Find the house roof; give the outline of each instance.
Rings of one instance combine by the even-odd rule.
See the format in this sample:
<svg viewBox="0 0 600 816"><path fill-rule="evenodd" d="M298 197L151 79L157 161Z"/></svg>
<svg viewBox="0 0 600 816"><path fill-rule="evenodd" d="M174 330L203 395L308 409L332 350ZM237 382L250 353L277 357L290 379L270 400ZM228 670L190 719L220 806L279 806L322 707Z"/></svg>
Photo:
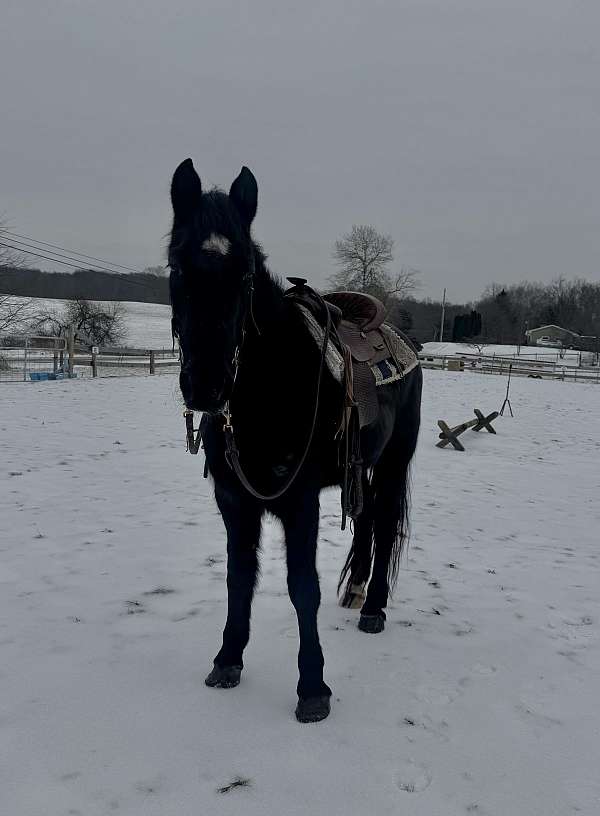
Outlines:
<svg viewBox="0 0 600 816"><path fill-rule="evenodd" d="M578 336L577 333L554 324L546 325L527 330L526 335L543 330L552 329L557 329L562 332L570 334L574 336Z"/></svg>

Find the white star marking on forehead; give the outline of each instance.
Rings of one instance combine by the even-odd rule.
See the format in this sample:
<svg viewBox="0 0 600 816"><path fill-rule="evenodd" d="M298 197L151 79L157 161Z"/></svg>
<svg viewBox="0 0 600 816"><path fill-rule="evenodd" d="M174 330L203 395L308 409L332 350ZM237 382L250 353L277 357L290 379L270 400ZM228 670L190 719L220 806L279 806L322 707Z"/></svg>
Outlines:
<svg viewBox="0 0 600 816"><path fill-rule="evenodd" d="M232 243L224 236L213 233L203 241L201 248L205 251L209 251L224 255L227 253Z"/></svg>

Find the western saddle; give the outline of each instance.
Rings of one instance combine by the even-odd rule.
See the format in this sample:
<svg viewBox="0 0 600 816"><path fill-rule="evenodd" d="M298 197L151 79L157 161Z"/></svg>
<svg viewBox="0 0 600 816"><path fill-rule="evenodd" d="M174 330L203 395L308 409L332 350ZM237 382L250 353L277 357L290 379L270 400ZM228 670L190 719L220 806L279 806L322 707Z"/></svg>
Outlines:
<svg viewBox="0 0 600 816"><path fill-rule="evenodd" d="M324 295L324 299L328 307L340 341L349 348L353 361L367 363L372 365L389 355L389 351L380 330L386 315L386 309L382 302L368 294L349 292L335 292Z"/></svg>
<svg viewBox="0 0 600 816"><path fill-rule="evenodd" d="M320 296L308 285L306 280L301 278L287 278L294 286L285 294L307 308L320 324L324 324L323 305L327 307L334 328L333 339L341 352L348 349L352 361L372 365L392 355L381 330L386 316L386 309L383 303L372 295L348 291L333 292Z"/></svg>
<svg viewBox="0 0 600 816"><path fill-rule="evenodd" d="M377 418L379 408L375 377L371 367L392 357L400 372L403 368L385 334L391 330L384 325L386 309L383 303L371 295L352 292L335 292L320 296L302 278L287 278L294 286L285 294L308 311L323 328L326 321L325 306L329 314L332 328L331 339L344 361L343 387L345 395L339 434L341 449L340 459L344 466L344 479L342 487L342 530L345 525L346 514L355 519L362 511L362 460L360 450L360 430Z"/></svg>

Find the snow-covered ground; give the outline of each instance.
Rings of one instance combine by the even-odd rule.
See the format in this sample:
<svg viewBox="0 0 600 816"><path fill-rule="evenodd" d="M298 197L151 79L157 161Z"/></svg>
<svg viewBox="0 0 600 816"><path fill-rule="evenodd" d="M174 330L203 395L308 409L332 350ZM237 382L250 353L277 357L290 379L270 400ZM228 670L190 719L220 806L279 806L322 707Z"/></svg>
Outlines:
<svg viewBox="0 0 600 816"><path fill-rule="evenodd" d="M520 379L511 388L515 418L497 419L498 436L468 432L465 454L435 447L438 417L459 423L475 408L498 409L504 396L504 379L425 370L423 425L414 476L413 537L384 634L367 636L356 629L356 614L336 605L335 582L350 541L339 529L338 496L334 490L323 495L319 561L323 598L319 619L328 681L334 689L332 714L323 724L300 726L294 719L297 638L294 613L287 597L279 527L269 522L263 538L263 574L254 607L253 632L241 685L230 691L207 689L202 681L219 646L225 611L225 538L208 483L202 479L202 458L186 455L175 377L4 384L0 390L0 813L10 816L104 816L111 813L146 816L305 816L394 815L559 816L600 813L598 678L600 674L600 552L598 541L600 470L600 391L591 385ZM220 792L239 777L249 784Z"/></svg>

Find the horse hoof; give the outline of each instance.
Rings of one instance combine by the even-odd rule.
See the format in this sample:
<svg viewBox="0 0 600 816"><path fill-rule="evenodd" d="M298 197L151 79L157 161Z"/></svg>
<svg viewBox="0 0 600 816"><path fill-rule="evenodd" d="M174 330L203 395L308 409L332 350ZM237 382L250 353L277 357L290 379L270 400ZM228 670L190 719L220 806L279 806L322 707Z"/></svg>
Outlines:
<svg viewBox="0 0 600 816"><path fill-rule="evenodd" d="M385 618L382 614L368 615L361 614L358 626L359 630L368 633L379 633L383 631L385 627Z"/></svg>
<svg viewBox="0 0 600 816"><path fill-rule="evenodd" d="M365 583L359 584L352 584L347 588L339 602L339 605L344 608L353 609L360 609L364 604L366 599L365 588Z"/></svg>
<svg viewBox="0 0 600 816"><path fill-rule="evenodd" d="M297 720L302 723L309 723L321 721L329 715L330 711L330 695L322 695L320 696L303 699L299 698L295 713Z"/></svg>
<svg viewBox="0 0 600 816"><path fill-rule="evenodd" d="M205 679L205 684L210 687L225 688L233 688L239 684L241 675L242 667L238 666L220 667L215 665L213 669Z"/></svg>

